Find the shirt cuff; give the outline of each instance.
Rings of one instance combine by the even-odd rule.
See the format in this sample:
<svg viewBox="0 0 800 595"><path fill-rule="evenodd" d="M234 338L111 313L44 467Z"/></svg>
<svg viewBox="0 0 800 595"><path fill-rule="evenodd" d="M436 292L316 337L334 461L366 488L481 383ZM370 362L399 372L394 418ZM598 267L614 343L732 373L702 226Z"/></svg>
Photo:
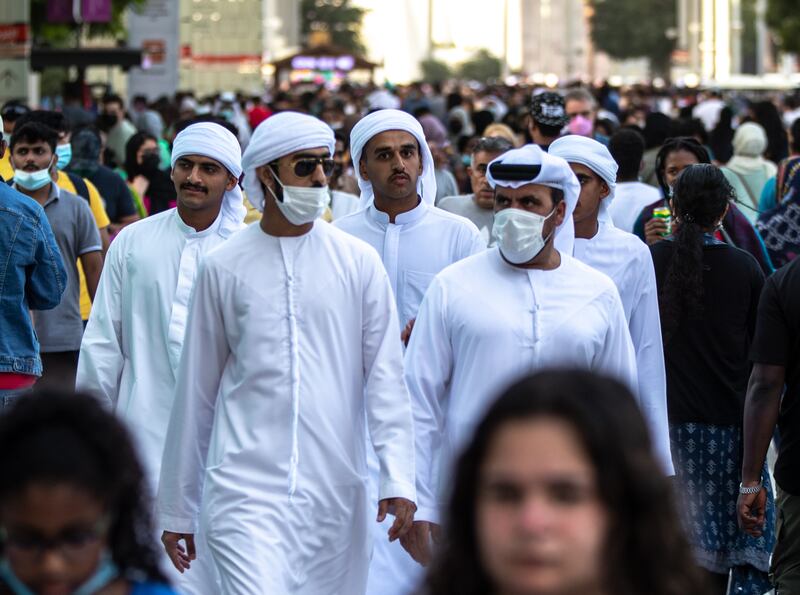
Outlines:
<svg viewBox="0 0 800 595"><path fill-rule="evenodd" d="M83 250L78 253L78 256L81 256L91 252L101 252L102 250L102 246L98 245L94 246L90 246Z"/></svg>
<svg viewBox="0 0 800 595"><path fill-rule="evenodd" d="M414 521L424 521L436 524L440 524L440 514L438 509L433 507L418 507L415 513L414 517Z"/></svg>
<svg viewBox="0 0 800 595"><path fill-rule="evenodd" d="M386 481L381 483L379 494L379 499L382 500L390 498L404 498L416 503L416 498L417 498L415 485L411 482L397 481Z"/></svg>
<svg viewBox="0 0 800 595"><path fill-rule="evenodd" d="M159 528L164 531L186 534L193 534L197 533L197 523L195 519L188 518L164 513L159 511L157 515L159 523Z"/></svg>

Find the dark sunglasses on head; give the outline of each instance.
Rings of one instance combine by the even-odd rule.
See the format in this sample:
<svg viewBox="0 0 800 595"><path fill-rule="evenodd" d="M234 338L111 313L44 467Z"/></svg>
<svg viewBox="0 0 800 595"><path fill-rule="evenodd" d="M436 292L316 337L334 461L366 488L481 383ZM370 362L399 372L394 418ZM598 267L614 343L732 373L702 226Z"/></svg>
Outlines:
<svg viewBox="0 0 800 595"><path fill-rule="evenodd" d="M313 174L318 165L321 165L325 176L328 177L332 174L336 163L332 158L326 157L321 157L317 158L303 158L296 161L293 167L295 175L299 177L307 177ZM277 161L273 163L277 166Z"/></svg>

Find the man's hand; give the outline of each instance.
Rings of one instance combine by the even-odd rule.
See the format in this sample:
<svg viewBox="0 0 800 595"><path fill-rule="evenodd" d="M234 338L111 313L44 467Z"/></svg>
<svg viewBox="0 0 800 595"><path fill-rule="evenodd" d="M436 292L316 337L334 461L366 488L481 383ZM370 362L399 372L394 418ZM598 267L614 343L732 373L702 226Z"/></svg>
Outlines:
<svg viewBox="0 0 800 595"><path fill-rule="evenodd" d="M432 558L432 542L437 544L441 541L440 532L440 526L436 524L425 521L415 521L411 530L403 536L400 540L402 546L416 562L423 566L427 566L430 562Z"/></svg>
<svg viewBox="0 0 800 595"><path fill-rule="evenodd" d="M737 507L738 523L741 530L754 537L760 537L765 521L765 512L767 497L767 489L764 486L757 494L739 494L737 502Z"/></svg>
<svg viewBox="0 0 800 595"><path fill-rule="evenodd" d="M191 561L196 559L196 554L193 534L187 533L178 533L167 531L163 531L161 539L167 554L175 567L181 573L190 568ZM186 547L180 544L181 539L185 542Z"/></svg>
<svg viewBox="0 0 800 595"><path fill-rule="evenodd" d="M411 319L405 326L401 333L401 339L404 345L407 346L415 323L415 319Z"/></svg>
<svg viewBox="0 0 800 595"><path fill-rule="evenodd" d="M391 498L381 500L379 504L377 518L378 523L383 522L389 512L395 516L395 520L392 526L388 531L389 541L392 542L406 534L412 528L414 514L417 508L413 502L404 498Z"/></svg>
<svg viewBox="0 0 800 595"><path fill-rule="evenodd" d="M662 219L654 217L644 225L645 237L645 241L647 245L651 245L663 239L667 234L668 227L666 222Z"/></svg>

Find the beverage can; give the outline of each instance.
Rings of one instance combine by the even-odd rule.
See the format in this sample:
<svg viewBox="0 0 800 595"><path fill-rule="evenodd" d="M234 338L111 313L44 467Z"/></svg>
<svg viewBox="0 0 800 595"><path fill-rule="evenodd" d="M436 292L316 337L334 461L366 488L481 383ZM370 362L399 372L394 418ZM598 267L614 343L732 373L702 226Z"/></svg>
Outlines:
<svg viewBox="0 0 800 595"><path fill-rule="evenodd" d="M671 234L672 230L671 223L671 211L669 207L666 206L653 209L653 217L660 219L664 221L667 227L667 231L663 235L665 236Z"/></svg>

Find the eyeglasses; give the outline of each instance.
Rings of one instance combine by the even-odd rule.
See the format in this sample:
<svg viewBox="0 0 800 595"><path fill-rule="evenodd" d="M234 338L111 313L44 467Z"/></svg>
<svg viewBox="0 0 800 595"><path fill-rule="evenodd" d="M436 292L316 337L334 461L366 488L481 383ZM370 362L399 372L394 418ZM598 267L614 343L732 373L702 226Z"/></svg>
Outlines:
<svg viewBox="0 0 800 595"><path fill-rule="evenodd" d="M5 528L0 528L0 540L9 553L24 561L38 561L47 550L56 550L66 561L79 561L90 552L92 547L107 533L110 526L110 520L105 517L96 523L94 527L81 529L70 529L53 538L49 538L30 533L18 533L10 532Z"/></svg>
<svg viewBox="0 0 800 595"><path fill-rule="evenodd" d="M328 177L333 173L336 163L331 157L319 157L317 158L302 158L294 162L293 166L295 175L298 177L307 177L313 174L319 164L321 165L325 176ZM270 165L278 165L277 161Z"/></svg>

